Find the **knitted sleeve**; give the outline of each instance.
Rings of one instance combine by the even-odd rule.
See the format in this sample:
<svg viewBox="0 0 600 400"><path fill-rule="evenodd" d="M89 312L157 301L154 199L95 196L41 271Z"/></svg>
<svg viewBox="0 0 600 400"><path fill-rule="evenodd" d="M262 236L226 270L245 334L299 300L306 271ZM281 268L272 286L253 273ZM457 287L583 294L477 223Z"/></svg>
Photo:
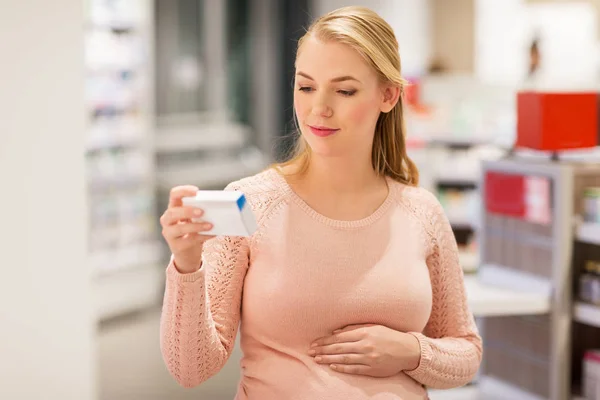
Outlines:
<svg viewBox="0 0 600 400"><path fill-rule="evenodd" d="M202 266L199 271L191 274L182 274L178 272L172 262L168 265L166 275L166 287L161 318L160 333L161 352L168 370L180 385L190 388L199 385L220 371L232 353L240 321L243 285L250 258L251 238L220 236L207 241L204 245L202 260ZM260 177L241 185L239 181L227 186L226 190L240 190L245 193L249 203L258 219L274 200L276 197L267 183L262 181Z"/></svg>
<svg viewBox="0 0 600 400"><path fill-rule="evenodd" d="M425 231L429 249L427 263L430 274L433 298L432 313L424 331L411 333L419 340L421 351L420 365L414 370L405 372L411 377L426 386L437 389L445 389L463 386L474 378L480 366L482 357L482 341L468 306L462 268L460 264L456 239L443 209L437 199L430 193L422 189L415 189L416 192L412 207L425 226Z"/></svg>

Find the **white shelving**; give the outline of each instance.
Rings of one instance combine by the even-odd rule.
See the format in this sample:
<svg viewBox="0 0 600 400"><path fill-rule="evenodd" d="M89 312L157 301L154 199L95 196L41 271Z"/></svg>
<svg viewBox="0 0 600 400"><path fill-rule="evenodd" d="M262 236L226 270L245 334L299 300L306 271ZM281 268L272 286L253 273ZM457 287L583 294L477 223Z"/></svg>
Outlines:
<svg viewBox="0 0 600 400"><path fill-rule="evenodd" d="M598 245L600 246L600 223L595 223L585 222L578 225L577 235L577 239L582 242Z"/></svg>
<svg viewBox="0 0 600 400"><path fill-rule="evenodd" d="M136 268L143 265L158 263L163 257L161 244L158 240L145 243L134 243L129 246L108 251L108 250L92 253L89 257L90 269L96 277L105 275L131 268Z"/></svg>
<svg viewBox="0 0 600 400"><path fill-rule="evenodd" d="M157 172L157 183L159 188L163 190L168 190L175 186L186 184L192 184L202 188L220 185L224 185L235 180L260 172L266 165L262 159L257 159L246 161L239 158L230 158L228 159L211 159L203 161L184 163L162 168Z"/></svg>
<svg viewBox="0 0 600 400"><path fill-rule="evenodd" d="M429 393L430 400L545 400L540 397L524 391L519 388L496 379L488 377L482 377L478 384L450 390L430 390ZM581 397L573 396L571 400L585 400Z"/></svg>
<svg viewBox="0 0 600 400"><path fill-rule="evenodd" d="M223 123L193 124L189 125L160 127L156 136L156 148L158 152L165 153L198 150L209 151L214 150L236 148L242 148L246 143L249 133L248 127L230 122Z"/></svg>
<svg viewBox="0 0 600 400"><path fill-rule="evenodd" d="M574 311L574 317L576 321L584 324L600 328L600 306L597 306L580 302L575 304Z"/></svg>
<svg viewBox="0 0 600 400"><path fill-rule="evenodd" d="M477 271L479 262L479 256L477 252L471 251L459 251L459 260L464 272L469 273Z"/></svg>
<svg viewBox="0 0 600 400"><path fill-rule="evenodd" d="M429 390L429 396L430 400L476 400L480 399L479 394L479 389L475 386L468 386L455 389L445 390Z"/></svg>
<svg viewBox="0 0 600 400"><path fill-rule="evenodd" d="M548 278L544 278L518 270L513 269L500 265L485 263L481 267L478 277L482 283L488 285L501 289L505 289L515 293L535 295L544 298L549 299L552 293L553 282Z"/></svg>
<svg viewBox="0 0 600 400"><path fill-rule="evenodd" d="M114 273L101 276L94 280L92 287L92 296L97 318L102 320L117 316L140 309L153 306L159 303L164 285L165 265L153 264L150 264L123 270Z"/></svg>
<svg viewBox="0 0 600 400"><path fill-rule="evenodd" d="M154 213L156 200L154 182L154 136L153 9L153 2L121 0L116 1L92 0L86 2L87 20L85 27L86 98L89 126L86 138L87 187L89 213L88 264L98 320L111 317L156 303L159 298L164 267L158 267L161 249Z"/></svg>
<svg viewBox="0 0 600 400"><path fill-rule="evenodd" d="M465 276L465 284L469 305L471 310L476 317L485 317L511 315L534 315L545 314L550 311L550 296L539 292L528 292L498 287L483 283L478 276Z"/></svg>
<svg viewBox="0 0 600 400"><path fill-rule="evenodd" d="M465 174L454 174L449 171L448 172L440 173L436 180L438 184L453 184L459 186L461 185L466 186L477 186L479 177Z"/></svg>

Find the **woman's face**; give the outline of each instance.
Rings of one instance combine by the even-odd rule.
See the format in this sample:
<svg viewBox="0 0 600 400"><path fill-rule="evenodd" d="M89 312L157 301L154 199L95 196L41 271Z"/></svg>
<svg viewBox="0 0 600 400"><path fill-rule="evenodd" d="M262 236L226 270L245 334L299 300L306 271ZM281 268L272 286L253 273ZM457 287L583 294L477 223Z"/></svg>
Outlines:
<svg viewBox="0 0 600 400"><path fill-rule="evenodd" d="M355 50L346 45L333 42L323 42L309 36L301 46L296 62L294 105L301 132L314 153L323 156L370 156L376 123L381 112L389 112L398 101L399 89L392 86L381 84L377 74Z"/></svg>

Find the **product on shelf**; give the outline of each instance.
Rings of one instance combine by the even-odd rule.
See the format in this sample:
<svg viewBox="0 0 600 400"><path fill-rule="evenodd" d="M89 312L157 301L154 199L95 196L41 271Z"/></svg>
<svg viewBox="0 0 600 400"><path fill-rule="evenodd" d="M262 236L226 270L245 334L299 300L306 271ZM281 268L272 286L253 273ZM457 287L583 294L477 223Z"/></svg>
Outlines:
<svg viewBox="0 0 600 400"><path fill-rule="evenodd" d="M582 301L593 304L600 305L600 262L588 260L585 265L585 272L580 276L579 283L579 296Z"/></svg>
<svg viewBox="0 0 600 400"><path fill-rule="evenodd" d="M600 350L590 350L585 353L584 357L583 370L584 374L583 385L584 398L587 400L600 400Z"/></svg>
<svg viewBox="0 0 600 400"><path fill-rule="evenodd" d="M574 91L564 92L524 91L517 94L517 147L546 151L558 151L568 149L583 149L598 146L598 130L599 124L598 101L598 93L594 91L578 92Z"/></svg>
<svg viewBox="0 0 600 400"><path fill-rule="evenodd" d="M154 190L153 164L154 156L147 139L153 134L151 127L151 107L148 100L151 96L149 84L152 80L149 54L150 40L147 20L150 3L125 0L91 0L88 5L88 21L85 39L86 85L86 101L90 120L86 152L90 227L89 242L90 262L93 273L104 272L157 263L161 258L155 212L156 198Z"/></svg>
<svg viewBox="0 0 600 400"><path fill-rule="evenodd" d="M438 189L437 196L448 218L453 225L458 226L476 226L479 215L479 197L478 193L471 190L447 189Z"/></svg>
<svg viewBox="0 0 600 400"><path fill-rule="evenodd" d="M600 223L600 187L589 187L584 190L584 196L583 200L584 204L584 218L586 222Z"/></svg>

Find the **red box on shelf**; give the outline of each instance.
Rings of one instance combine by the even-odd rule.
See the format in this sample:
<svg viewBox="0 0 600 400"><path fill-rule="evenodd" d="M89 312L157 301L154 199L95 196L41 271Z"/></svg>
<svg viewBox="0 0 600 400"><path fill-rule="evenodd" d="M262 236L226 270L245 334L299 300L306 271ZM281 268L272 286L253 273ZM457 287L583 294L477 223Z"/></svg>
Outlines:
<svg viewBox="0 0 600 400"><path fill-rule="evenodd" d="M517 93L517 137L516 146L545 151L555 151L571 149L591 148L600 145L599 104L600 97L598 93L592 92L538 92L529 91Z"/></svg>
<svg viewBox="0 0 600 400"><path fill-rule="evenodd" d="M552 220L551 197L551 182L549 178L543 176L523 175L488 171L485 175L485 184L484 199L485 209L488 213L506 216L534 223L548 225Z"/></svg>
<svg viewBox="0 0 600 400"><path fill-rule="evenodd" d="M487 213L497 214L520 218L525 217L525 177L521 175L517 175L487 171L485 177L485 189L484 200Z"/></svg>

